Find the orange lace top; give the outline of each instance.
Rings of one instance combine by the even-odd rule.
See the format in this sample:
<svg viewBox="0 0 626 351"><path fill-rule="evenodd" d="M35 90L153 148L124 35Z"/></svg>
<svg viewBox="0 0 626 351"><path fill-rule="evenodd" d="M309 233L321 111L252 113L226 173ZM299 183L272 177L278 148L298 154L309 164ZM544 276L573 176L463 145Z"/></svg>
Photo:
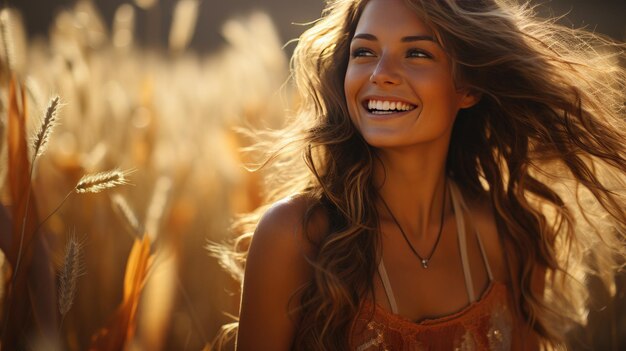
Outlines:
<svg viewBox="0 0 626 351"><path fill-rule="evenodd" d="M508 288L504 283L493 281L493 276L481 242L479 233L477 231L478 242L490 281L488 288L478 300L475 296L467 255L466 237L461 208L467 209L458 190L452 182L450 187L457 224L460 250L469 302L465 308L453 314L439 318L425 320L417 323L397 314L397 307L391 286L382 259L379 265L379 272L392 312L388 311L370 300L363 300L358 314L352 325L350 333L350 349L360 351L381 350L406 351L429 350L510 350L513 318Z"/></svg>
<svg viewBox="0 0 626 351"><path fill-rule="evenodd" d="M360 351L379 350L407 351L428 350L511 350L512 317L508 303L506 284L498 283L492 283L481 299L469 305L461 311L445 317L427 320L417 323L396 314L391 313L368 300L364 301L360 312L352 326L350 343L351 349Z"/></svg>

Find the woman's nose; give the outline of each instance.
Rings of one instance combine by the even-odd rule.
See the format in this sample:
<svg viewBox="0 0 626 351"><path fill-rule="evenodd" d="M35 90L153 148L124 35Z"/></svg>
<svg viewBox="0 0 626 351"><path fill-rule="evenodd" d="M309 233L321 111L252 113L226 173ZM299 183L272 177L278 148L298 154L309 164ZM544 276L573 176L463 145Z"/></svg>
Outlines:
<svg viewBox="0 0 626 351"><path fill-rule="evenodd" d="M393 62L389 57L384 56L381 57L376 66L370 77L370 82L374 84L381 85L394 85L399 83L401 78L398 71L397 63Z"/></svg>

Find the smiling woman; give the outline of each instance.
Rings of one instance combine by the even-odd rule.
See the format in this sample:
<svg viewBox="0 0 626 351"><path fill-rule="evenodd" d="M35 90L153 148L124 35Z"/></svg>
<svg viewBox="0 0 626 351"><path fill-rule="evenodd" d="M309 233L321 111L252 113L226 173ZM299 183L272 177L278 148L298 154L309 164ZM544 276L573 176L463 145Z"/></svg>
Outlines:
<svg viewBox="0 0 626 351"><path fill-rule="evenodd" d="M245 269L237 341L237 349L386 350L524 350L564 348L566 332L576 323L585 323L585 274L596 274L610 286L612 275L625 255L626 128L623 108L626 74L617 63L623 56L621 45L587 32L569 29L535 17L532 7L493 0L331 0L321 20L301 36L292 63L294 81L300 93L300 106L293 127L277 133L278 139L258 144L261 150L274 142L271 157L272 190L267 205L240 221L239 247L250 247L240 258Z"/></svg>
<svg viewBox="0 0 626 351"><path fill-rule="evenodd" d="M397 1L387 3L376 1L365 8L351 42L351 55L346 73L344 85L348 109L354 125L369 144L376 147L409 146L425 141L438 141L446 150L455 117L459 109L470 107L478 101L476 94L455 85L450 59L430 28L402 3Z"/></svg>

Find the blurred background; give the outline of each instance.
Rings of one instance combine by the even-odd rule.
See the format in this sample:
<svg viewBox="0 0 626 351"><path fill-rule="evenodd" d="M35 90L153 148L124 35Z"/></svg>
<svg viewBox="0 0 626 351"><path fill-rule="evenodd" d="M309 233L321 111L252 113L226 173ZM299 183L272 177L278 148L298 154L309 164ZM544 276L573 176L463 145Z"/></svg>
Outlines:
<svg viewBox="0 0 626 351"><path fill-rule="evenodd" d="M0 291L0 297L13 302L4 311L2 343L8 349L185 350L210 349L218 330L238 313L239 286L210 255L206 245L230 238L229 227L236 215L258 207L264 193L262 175L245 172L241 165L248 160L239 151L253 142L236 130L242 127L279 128L288 116L293 94L288 83L288 60L295 45L286 43L309 27L302 24L318 19L323 6L322 0L224 1L176 0L4 0L0 21L0 210L0 280L6 282L17 277L12 291ZM626 1L553 0L541 2L540 13L545 16L564 15L561 24L593 30L623 41L626 36ZM591 281L599 297L590 316L590 328L575 331L580 349L625 349L623 280L618 280L619 299L610 300L597 282ZM56 112L58 120L44 153L36 156L18 141L36 135L49 110L49 101L58 93L61 102ZM82 176L115 169L123 170L127 182L97 194L73 192ZM20 271L9 265L17 257L19 228L10 218L24 218L17 205L21 204L28 184L33 186L26 228L35 228L45 220L37 234L25 236ZM21 117L25 124L15 128Z"/></svg>
<svg viewBox="0 0 626 351"><path fill-rule="evenodd" d="M278 30L281 41L284 42L297 37L304 27L296 24L309 22L318 18L323 6L323 0L265 0L261 1L241 0L217 1L204 0L199 2L198 11L198 22L189 47L202 52L213 50L226 42L220 34L220 29L226 20L255 11L263 11L269 14ZM615 39L623 40L626 35L626 24L624 19L626 12L626 1L618 0L536 0L532 3L541 4L542 15L567 15L561 23L578 27L585 26L592 30L609 35ZM136 0L135 5L159 3L158 5L137 13L136 35L141 43L153 45L166 45L174 7L178 0ZM60 11L73 5L76 0L9 0L7 4L17 7L24 15L29 36L45 35L55 15ZM123 0L99 0L94 3L106 22L110 24L116 9L121 5L128 2Z"/></svg>

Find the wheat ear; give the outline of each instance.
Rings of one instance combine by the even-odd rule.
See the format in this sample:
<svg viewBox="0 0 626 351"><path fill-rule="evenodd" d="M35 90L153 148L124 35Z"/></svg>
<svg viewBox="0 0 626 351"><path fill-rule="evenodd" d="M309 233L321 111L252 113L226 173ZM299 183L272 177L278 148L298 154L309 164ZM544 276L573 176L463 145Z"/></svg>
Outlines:
<svg viewBox="0 0 626 351"><path fill-rule="evenodd" d="M51 99L39 131L33 141L34 151L31 160L27 190L25 212L23 217L20 238L20 242L18 252L18 256L15 267L14 279L12 281L13 284L20 266L22 252L24 233L28 215L28 211L30 203L31 193L31 186L34 168L34 164L37 156L42 155L44 151L56 121L60 97L56 96Z"/></svg>
<svg viewBox="0 0 626 351"><path fill-rule="evenodd" d="M94 174L89 174L82 177L79 181L74 189L75 193L96 193L120 185L128 183L125 177L125 173L119 170L111 170L113 171L102 172Z"/></svg>
<svg viewBox="0 0 626 351"><path fill-rule="evenodd" d="M84 268L82 260L82 246L73 233L67 242L65 250L64 262L59 274L59 295L58 299L59 309L62 318L61 325L65 316L73 304L77 290L77 281L80 276L84 274Z"/></svg>
<svg viewBox="0 0 626 351"><path fill-rule="evenodd" d="M69 197L74 193L96 193L106 189L114 187L118 185L127 184L126 174L130 172L125 172L118 170L107 171L94 174L89 174L82 177L74 188L70 191L67 194L55 209L42 221L38 225L34 233L36 234L39 230L47 221L50 217L58 211Z"/></svg>
<svg viewBox="0 0 626 351"><path fill-rule="evenodd" d="M60 100L60 96L56 96L51 99L47 108L44 118L36 135L33 140L34 158L40 156L44 153L48 143L49 138L56 123L56 118Z"/></svg>

